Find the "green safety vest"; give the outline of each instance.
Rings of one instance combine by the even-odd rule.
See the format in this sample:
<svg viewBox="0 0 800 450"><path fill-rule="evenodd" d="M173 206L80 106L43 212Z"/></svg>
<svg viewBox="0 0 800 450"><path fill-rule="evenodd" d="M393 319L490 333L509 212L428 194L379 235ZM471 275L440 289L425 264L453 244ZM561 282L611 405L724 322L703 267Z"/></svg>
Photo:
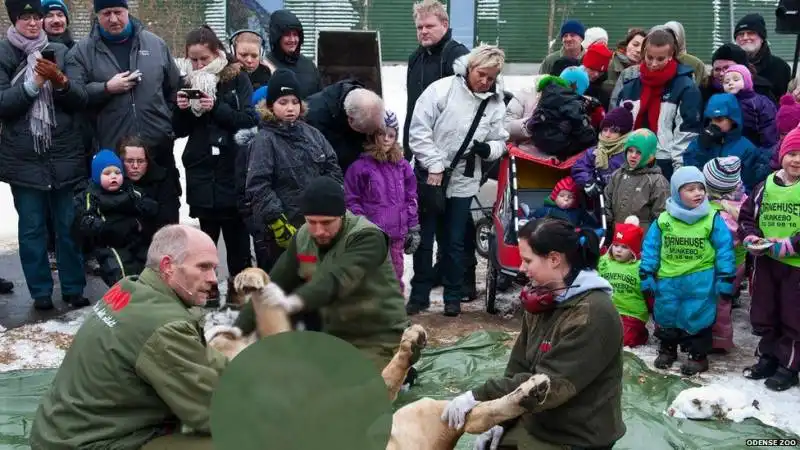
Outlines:
<svg viewBox="0 0 800 450"><path fill-rule="evenodd" d="M356 287L341 295L329 304L319 310L322 321L322 329L327 333L348 341L359 338L378 338L386 336L395 346L405 328L410 325L405 309L405 300L399 285L388 251L386 259L362 278ZM353 234L364 229L378 227L364 217L352 215L349 211L344 218L342 234L333 245L322 256L306 225L300 228L295 236L298 259L298 275L303 279L310 279L316 271L328 266L336 266L340 264L341 256L346 250L347 243Z"/></svg>
<svg viewBox="0 0 800 450"><path fill-rule="evenodd" d="M716 252L710 239L716 212L710 213L704 218L693 224L688 224L676 219L665 211L659 216L657 223L661 231L661 246L660 265L658 273L658 278L672 278L687 275L709 269L714 267Z"/></svg>
<svg viewBox="0 0 800 450"><path fill-rule="evenodd" d="M777 185L774 181L774 173L766 179L759 215L758 224L765 237L774 238L790 238L800 231L800 183L785 187ZM777 260L794 267L800 267L800 256L789 256Z"/></svg>
<svg viewBox="0 0 800 450"><path fill-rule="evenodd" d="M645 299L641 291L641 283L639 273L640 261L625 263L621 263L615 260L607 253L600 260L598 268L599 274L611 284L613 288L613 292L612 299L620 315L630 316L638 319L646 323L649 319L649 313Z"/></svg>
<svg viewBox="0 0 800 450"><path fill-rule="evenodd" d="M744 263L746 258L747 252L741 242L739 244L734 246L734 252L736 260L736 265L737 267ZM719 202L714 201L710 203L711 207L718 211L723 211L724 209ZM735 241L735 235L734 238Z"/></svg>

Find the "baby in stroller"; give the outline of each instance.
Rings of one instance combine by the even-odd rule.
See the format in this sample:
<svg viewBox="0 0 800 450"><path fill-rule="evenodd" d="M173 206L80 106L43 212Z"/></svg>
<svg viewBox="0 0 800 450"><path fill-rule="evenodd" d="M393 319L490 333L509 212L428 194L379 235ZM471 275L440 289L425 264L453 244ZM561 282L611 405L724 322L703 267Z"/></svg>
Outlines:
<svg viewBox="0 0 800 450"><path fill-rule="evenodd" d="M596 219L586 209L581 207L580 197L582 190L576 183L572 177L568 176L558 181L555 186L549 197L544 200L544 204L540 207L532 211L528 204L520 203L520 226L530 220L546 217L557 217L568 221L578 228L587 228L598 229L599 225Z"/></svg>

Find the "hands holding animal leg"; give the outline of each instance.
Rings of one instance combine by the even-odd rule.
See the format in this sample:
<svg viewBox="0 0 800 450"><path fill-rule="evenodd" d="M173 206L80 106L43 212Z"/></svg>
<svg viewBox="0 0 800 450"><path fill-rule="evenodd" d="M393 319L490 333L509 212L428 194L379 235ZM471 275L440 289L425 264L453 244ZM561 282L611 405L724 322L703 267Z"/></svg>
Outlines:
<svg viewBox="0 0 800 450"><path fill-rule="evenodd" d="M490 430L479 435L474 444L473 450L484 450L488 447L489 450L497 450L500 442L504 433L503 426L497 425L490 429Z"/></svg>
<svg viewBox="0 0 800 450"><path fill-rule="evenodd" d="M288 314L292 314L302 310L304 306L302 299L296 295L292 294L287 296L280 286L273 282L270 282L264 288L264 299L263 303L268 306L278 306L284 309Z"/></svg>
<svg viewBox="0 0 800 450"><path fill-rule="evenodd" d="M447 404L441 416L441 420L447 422L450 427L459 430L463 428L466 422L466 416L479 402L474 397L471 390L456 397Z"/></svg>

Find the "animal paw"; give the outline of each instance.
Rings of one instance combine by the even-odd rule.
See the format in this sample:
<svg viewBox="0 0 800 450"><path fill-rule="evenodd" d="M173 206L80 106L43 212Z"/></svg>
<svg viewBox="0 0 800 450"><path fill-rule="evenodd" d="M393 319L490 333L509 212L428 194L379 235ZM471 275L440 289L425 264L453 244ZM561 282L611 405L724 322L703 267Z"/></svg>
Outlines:
<svg viewBox="0 0 800 450"><path fill-rule="evenodd" d="M234 287L237 292L244 294L248 294L253 292L262 290L269 282L269 276L262 270L258 268L254 268L250 267L237 274L234 280Z"/></svg>
<svg viewBox="0 0 800 450"><path fill-rule="evenodd" d="M418 361L421 354L421 350L427 346L427 334L424 328L418 324L414 324L406 329L403 333L401 340L401 348L411 353L411 357L410 362L412 365Z"/></svg>
<svg viewBox="0 0 800 450"><path fill-rule="evenodd" d="M534 398L537 404L541 404L545 401L550 389L550 379L547 375L541 374L534 374L527 380L520 385L512 394L519 398L518 403L528 402Z"/></svg>

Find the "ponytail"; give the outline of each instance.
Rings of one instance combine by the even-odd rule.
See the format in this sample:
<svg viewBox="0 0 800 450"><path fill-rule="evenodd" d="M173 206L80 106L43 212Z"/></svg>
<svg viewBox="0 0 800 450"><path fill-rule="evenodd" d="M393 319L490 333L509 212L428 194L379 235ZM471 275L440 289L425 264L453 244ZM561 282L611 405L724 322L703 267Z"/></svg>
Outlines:
<svg viewBox="0 0 800 450"><path fill-rule="evenodd" d="M565 280L566 285L570 285L582 270L596 270L600 259L599 237L593 229L580 229L563 219L551 217L545 217L527 223L519 232L519 238L526 241L534 253L542 257L552 252L556 252L564 254L571 269Z"/></svg>

